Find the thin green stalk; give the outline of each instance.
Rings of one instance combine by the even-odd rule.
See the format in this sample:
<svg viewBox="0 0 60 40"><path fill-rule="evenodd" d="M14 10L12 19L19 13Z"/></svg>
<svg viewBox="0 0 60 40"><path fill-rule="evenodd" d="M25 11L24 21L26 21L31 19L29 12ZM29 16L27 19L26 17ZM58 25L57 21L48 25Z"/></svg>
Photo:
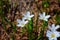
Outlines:
<svg viewBox="0 0 60 40"><path fill-rule="evenodd" d="M28 40L33 40L34 39L33 30L33 20L31 19L28 24L27 26L28 28Z"/></svg>

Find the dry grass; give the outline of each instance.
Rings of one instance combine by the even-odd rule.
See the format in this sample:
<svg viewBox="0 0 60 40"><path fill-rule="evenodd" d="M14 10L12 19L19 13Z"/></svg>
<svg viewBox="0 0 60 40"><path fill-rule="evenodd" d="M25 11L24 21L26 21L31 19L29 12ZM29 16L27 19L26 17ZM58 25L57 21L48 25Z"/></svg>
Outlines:
<svg viewBox="0 0 60 40"><path fill-rule="evenodd" d="M8 9L6 5L8 5L8 3L5 3L5 6L2 8L5 8L4 13L4 15L7 16L5 17L9 19L9 20L12 24L12 25L16 24L16 20L19 18L22 18L21 14L22 15L24 12L25 14L28 9L31 13L32 14L33 12L35 16L33 18L33 24L34 28L33 29L33 33L34 35L38 35L38 37L41 30L39 29L41 29L42 21L38 19L38 24L36 23L38 15L39 13L45 11L46 13L51 15L51 18L49 18L48 24L53 24L51 23L58 24L60 24L60 22L58 23L57 23L56 18L56 12L55 11L59 12L59 14L57 13L58 16L60 16L60 2L59 4L58 0L50 0L49 2L49 6L47 7L43 7L42 5L43 1L41 0L25 0L27 1L21 0L11 0L9 4L12 6L10 7L8 12L7 8ZM6 26L6 30L5 30L3 25L2 22L2 18L0 16L0 37L1 35L0 40L13 40L11 38L13 33L14 37L14 40L28 40L28 34L26 28L24 28L24 33L23 31L22 33L22 30L23 28L17 27L16 26L17 31L15 33L12 27L11 28L10 24L8 24L5 20L4 22ZM38 25L38 29L37 30L39 31L36 31L36 24ZM46 34L46 30L49 28L46 28L45 31ZM45 35L44 33L44 38L46 38ZM35 39L34 38L34 40L35 40ZM59 40L60 40L60 39L59 38Z"/></svg>

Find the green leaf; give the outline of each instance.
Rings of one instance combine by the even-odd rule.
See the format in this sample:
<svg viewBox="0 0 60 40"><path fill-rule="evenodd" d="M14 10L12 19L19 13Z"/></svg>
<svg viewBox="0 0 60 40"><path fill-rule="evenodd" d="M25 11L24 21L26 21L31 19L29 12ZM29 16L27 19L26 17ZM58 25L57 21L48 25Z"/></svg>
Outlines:
<svg viewBox="0 0 60 40"><path fill-rule="evenodd" d="M28 24L27 26L28 28L28 38L29 40L33 40L34 39L33 30L33 20L31 19Z"/></svg>
<svg viewBox="0 0 60 40"><path fill-rule="evenodd" d="M16 25L14 25L13 30L14 28L14 32L18 31L16 29Z"/></svg>
<svg viewBox="0 0 60 40"><path fill-rule="evenodd" d="M44 21L42 26L45 28L48 24L46 21Z"/></svg>
<svg viewBox="0 0 60 40"><path fill-rule="evenodd" d="M33 31L33 23L31 19L28 24L28 28L29 32Z"/></svg>

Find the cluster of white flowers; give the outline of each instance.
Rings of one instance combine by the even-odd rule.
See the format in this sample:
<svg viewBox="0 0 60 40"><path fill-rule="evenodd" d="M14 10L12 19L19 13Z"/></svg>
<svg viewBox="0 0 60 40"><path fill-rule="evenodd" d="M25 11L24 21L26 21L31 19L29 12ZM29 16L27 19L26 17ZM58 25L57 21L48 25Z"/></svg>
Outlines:
<svg viewBox="0 0 60 40"><path fill-rule="evenodd" d="M48 28L51 30L47 30L46 35L49 39L50 40L57 40L57 37L60 37L60 31L59 33L56 29L60 28L60 26L59 25L55 26L55 24L50 25L52 26L48 25ZM38 14L40 15L39 19L46 21L48 21L48 19L50 16L51 15L46 15L45 17L45 12L42 13L44 14Z"/></svg>
<svg viewBox="0 0 60 40"><path fill-rule="evenodd" d="M49 39L50 40L57 40L57 37L60 37L60 32L56 31L56 29L60 28L60 26L59 25L55 26L55 24L50 25L52 26L48 25L49 30L47 30L46 35ZM29 19L30 21L31 19L34 15L33 14L31 15L29 11L25 14L23 14L23 17L21 21L21 19L17 19L18 24L16 25L19 27L24 27L26 23L27 24ZM49 19L50 15L45 15L45 12L44 12L41 14L40 12L39 17L40 20L48 21L48 17ZM26 19L27 19L27 20L26 21Z"/></svg>
<svg viewBox="0 0 60 40"><path fill-rule="evenodd" d="M19 27L23 27L29 22L27 21L32 19L31 18L35 15L32 14L31 16L29 10L27 13L22 15L23 17L21 21L21 19L17 19L17 24L18 22L17 26ZM26 21L26 19L27 19L27 20Z"/></svg>

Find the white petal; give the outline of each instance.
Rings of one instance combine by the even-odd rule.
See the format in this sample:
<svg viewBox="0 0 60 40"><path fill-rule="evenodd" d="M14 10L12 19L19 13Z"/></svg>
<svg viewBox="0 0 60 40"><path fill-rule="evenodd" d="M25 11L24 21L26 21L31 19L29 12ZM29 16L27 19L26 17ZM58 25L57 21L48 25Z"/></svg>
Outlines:
<svg viewBox="0 0 60 40"><path fill-rule="evenodd" d="M16 25L19 27L22 25L18 24Z"/></svg>
<svg viewBox="0 0 60 40"><path fill-rule="evenodd" d="M54 28L56 29L60 28L60 26L58 25Z"/></svg>
<svg viewBox="0 0 60 40"><path fill-rule="evenodd" d="M60 25L55 26L55 24L50 25L52 26L48 25L48 28L52 31L56 31L57 28L58 30L59 26Z"/></svg>
<svg viewBox="0 0 60 40"><path fill-rule="evenodd" d="M20 25L16 25L19 27L24 27L26 25L18 24Z"/></svg>
<svg viewBox="0 0 60 40"><path fill-rule="evenodd" d="M40 16L38 17L43 18L43 15L41 14L38 15Z"/></svg>
<svg viewBox="0 0 60 40"><path fill-rule="evenodd" d="M54 29L55 28L55 24L52 24L52 28Z"/></svg>
<svg viewBox="0 0 60 40"><path fill-rule="evenodd" d="M60 37L60 32L55 31L55 33L56 37Z"/></svg>
<svg viewBox="0 0 60 40"><path fill-rule="evenodd" d="M55 31L55 28L53 23L51 26L49 24L48 27L51 31Z"/></svg>
<svg viewBox="0 0 60 40"><path fill-rule="evenodd" d="M57 38L53 38L55 39L51 39L53 40L57 40Z"/></svg>
<svg viewBox="0 0 60 40"><path fill-rule="evenodd" d="M46 36L49 37L50 37L50 36L52 32L48 30L47 31Z"/></svg>
<svg viewBox="0 0 60 40"><path fill-rule="evenodd" d="M30 13L29 10L26 14L26 16L30 16Z"/></svg>
<svg viewBox="0 0 60 40"><path fill-rule="evenodd" d="M49 38L49 40L57 40L57 38Z"/></svg>
<svg viewBox="0 0 60 40"><path fill-rule="evenodd" d="M28 11L27 10L26 14L21 14L25 17L30 16L30 12Z"/></svg>
<svg viewBox="0 0 60 40"><path fill-rule="evenodd" d="M45 12L43 12L43 16L45 17Z"/></svg>
<svg viewBox="0 0 60 40"><path fill-rule="evenodd" d="M23 16L22 20L26 20L28 18L24 17Z"/></svg>
<svg viewBox="0 0 60 40"><path fill-rule="evenodd" d="M32 18L34 15L29 16Z"/></svg>
<svg viewBox="0 0 60 40"><path fill-rule="evenodd" d="M25 22L26 18L27 17L23 17L22 20L22 22Z"/></svg>
<svg viewBox="0 0 60 40"><path fill-rule="evenodd" d="M43 20L43 18L44 18L42 14L39 14L39 19Z"/></svg>
<svg viewBox="0 0 60 40"><path fill-rule="evenodd" d="M49 15L45 16L45 18L47 19L51 16Z"/></svg>
<svg viewBox="0 0 60 40"><path fill-rule="evenodd" d="M52 38L47 38L50 40L52 40Z"/></svg>
<svg viewBox="0 0 60 40"><path fill-rule="evenodd" d="M55 24L52 24L52 27L55 27Z"/></svg>
<svg viewBox="0 0 60 40"><path fill-rule="evenodd" d="M17 22L20 23L22 21L19 19L17 19Z"/></svg>
<svg viewBox="0 0 60 40"><path fill-rule="evenodd" d="M29 21L25 21L24 24L27 24L28 22Z"/></svg>

